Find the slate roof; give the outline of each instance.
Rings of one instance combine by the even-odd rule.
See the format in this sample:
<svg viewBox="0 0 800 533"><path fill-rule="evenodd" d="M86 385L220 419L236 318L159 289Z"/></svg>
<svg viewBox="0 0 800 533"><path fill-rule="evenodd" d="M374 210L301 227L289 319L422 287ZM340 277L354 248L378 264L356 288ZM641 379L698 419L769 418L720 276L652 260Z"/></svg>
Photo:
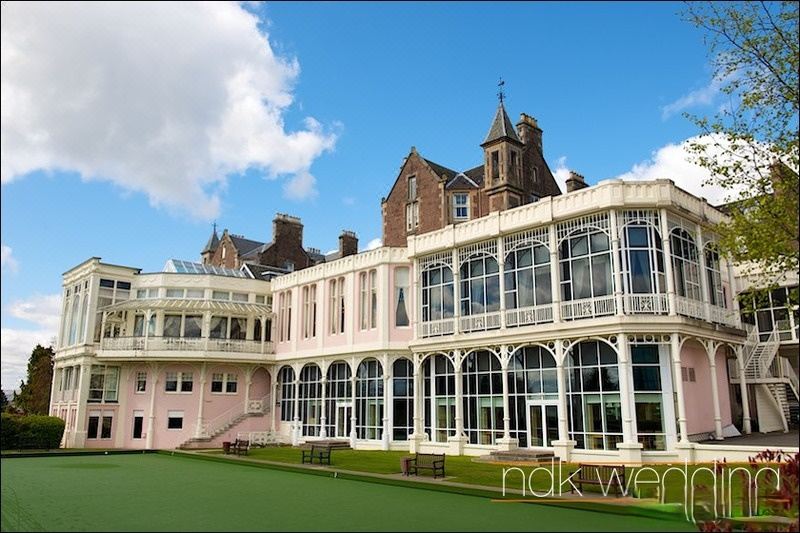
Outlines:
<svg viewBox="0 0 800 533"><path fill-rule="evenodd" d="M218 247L219 243L219 239L217 235L216 229L215 228L206 245L203 249L201 253L212 252Z"/></svg>
<svg viewBox="0 0 800 533"><path fill-rule="evenodd" d="M439 178L443 175L449 180L453 179L458 173L455 171L424 158L424 160L431 168L436 174Z"/></svg>
<svg viewBox="0 0 800 533"><path fill-rule="evenodd" d="M245 256L257 249L257 248L264 247L265 243L248 239L230 234L229 235L230 239L236 248L240 256Z"/></svg>
<svg viewBox="0 0 800 533"><path fill-rule="evenodd" d="M521 143L521 142L505 110L503 103L501 101L498 106L497 111L489 131L485 139L482 144L486 144L493 141L503 138L508 138L517 142Z"/></svg>

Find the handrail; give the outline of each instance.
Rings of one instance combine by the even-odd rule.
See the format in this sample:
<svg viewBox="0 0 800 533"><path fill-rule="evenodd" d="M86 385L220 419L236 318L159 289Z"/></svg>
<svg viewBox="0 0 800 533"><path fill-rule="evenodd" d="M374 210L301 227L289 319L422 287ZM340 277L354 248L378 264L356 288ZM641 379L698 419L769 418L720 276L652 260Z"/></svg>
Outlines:
<svg viewBox="0 0 800 533"><path fill-rule="evenodd" d="M245 414L245 411L241 401L237 401L232 407L211 420L202 424L200 428L199 434L204 437L210 437L218 430L244 414Z"/></svg>

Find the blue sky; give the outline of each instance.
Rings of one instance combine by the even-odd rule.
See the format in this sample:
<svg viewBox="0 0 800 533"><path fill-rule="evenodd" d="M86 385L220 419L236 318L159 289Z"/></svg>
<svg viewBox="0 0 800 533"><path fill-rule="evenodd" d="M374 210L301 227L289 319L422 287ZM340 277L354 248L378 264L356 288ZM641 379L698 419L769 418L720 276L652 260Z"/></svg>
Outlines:
<svg viewBox="0 0 800 533"><path fill-rule="evenodd" d="M690 189L697 176L657 174L671 167L665 147L675 147L698 132L679 112L712 113L720 104L700 31L679 19L679 3L352 3L249 4L246 9L257 14L277 63L263 69L261 98L273 105L270 117L281 133L257 123L242 126L241 132L270 130L281 150L259 145L243 155L236 117L255 115L230 113L229 128L201 149L186 129L215 121L210 105L187 107L193 102L214 102L213 73L224 70L226 45L249 61L258 61L252 34L217 27L224 14L212 13L195 21L172 13L158 17L169 42L158 43L164 55L137 56L112 28L97 35L109 41L99 57L77 38L71 49L69 32L46 18L72 21L86 33L102 26L112 7L56 14L3 5L3 49L20 29L34 28L42 46L3 68L4 105L9 82L20 92L30 89L29 102L9 119L3 114L3 157L12 169L4 169L2 192L2 267L3 389L16 385L20 366L6 364L32 348L18 345L54 329L53 311L63 272L92 255L112 263L159 271L167 258L197 259L213 223L256 240L269 240L274 213L287 212L303 218L306 245L332 250L341 229L355 229L364 245L381 234L380 199L389 191L403 158L413 144L426 157L454 169L470 168L481 162L480 144L495 111L498 77L505 79L507 109L515 122L521 111L535 116L544 131L544 153L552 169L576 169L591 183L614 177L671 177ZM148 117L174 113L178 126L164 160L179 170L162 174L146 165L157 139L139 146ZM198 185L191 172L194 149L213 153L212 175ZM57 46L69 50L66 69L35 57L61 32ZM25 159L29 141L48 128L59 130L54 140ZM58 100L34 87L35 76L48 76L55 90L63 85ZM142 69L143 91L113 81ZM280 158L296 144L279 144L300 130L307 134L291 157ZM86 120L40 118L78 107ZM191 59L171 52L189 42L193 53L207 45L209 52ZM144 16L129 26L149 31L154 17ZM291 192L292 175L313 175ZM94 83L94 92L80 91L84 78ZM203 35L225 35L217 42L203 43ZM195 60L198 64L174 68L168 63ZM87 150L81 141L100 135ZM182 181L169 182L188 167ZM217 144L229 146L221 158ZM245 9L234 5L227 16Z"/></svg>

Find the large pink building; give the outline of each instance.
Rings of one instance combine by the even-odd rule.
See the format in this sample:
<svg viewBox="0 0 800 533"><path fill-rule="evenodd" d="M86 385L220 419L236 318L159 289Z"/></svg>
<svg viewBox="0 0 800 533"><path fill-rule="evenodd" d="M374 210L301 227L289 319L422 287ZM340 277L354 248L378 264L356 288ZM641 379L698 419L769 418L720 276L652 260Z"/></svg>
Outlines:
<svg viewBox="0 0 800 533"><path fill-rule="evenodd" d="M163 272L151 273L90 259L64 274L64 303L50 410L68 423L63 446L139 448L212 447L243 434L256 441L302 442L342 438L358 449L429 451L477 455L518 448L547 450L568 461L613 457L625 460L662 461L712 453L700 442L753 431L787 430L797 418L798 315L796 274L788 275L749 315L740 313L738 295L753 287L715 248L714 225L726 218L723 212L665 180L628 182L609 180L588 188L576 174L577 185L564 194L537 195L510 182L538 174L514 171L525 162L528 116L516 137L501 105L484 147L488 170L484 180L422 160L411 174L407 163L385 205L384 230L396 242L401 233L405 244L356 253L340 245L340 252L326 258L316 250L293 251L293 261L277 261L279 245L233 237L234 262L227 258L215 233L203 253L203 263L169 260ZM421 232L425 194L438 195L446 215ZM474 188L488 187L486 209L472 209L485 193ZM423 184L423 172L433 169L436 183ZM517 191L527 191L525 201L515 201ZM505 157L520 149L519 159Z"/></svg>

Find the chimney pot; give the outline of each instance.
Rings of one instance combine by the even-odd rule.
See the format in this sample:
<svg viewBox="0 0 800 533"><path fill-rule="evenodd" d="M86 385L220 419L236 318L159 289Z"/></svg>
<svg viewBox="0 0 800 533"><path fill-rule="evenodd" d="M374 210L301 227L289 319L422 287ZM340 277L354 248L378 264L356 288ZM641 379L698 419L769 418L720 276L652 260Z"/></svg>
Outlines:
<svg viewBox="0 0 800 533"><path fill-rule="evenodd" d="M566 181L566 186L567 192L570 192L589 187L585 180L584 176L574 171L570 171L570 177Z"/></svg>
<svg viewBox="0 0 800 533"><path fill-rule="evenodd" d="M343 230L339 237L339 254L341 258L349 255L354 255L358 253L358 238L355 232L348 230Z"/></svg>

